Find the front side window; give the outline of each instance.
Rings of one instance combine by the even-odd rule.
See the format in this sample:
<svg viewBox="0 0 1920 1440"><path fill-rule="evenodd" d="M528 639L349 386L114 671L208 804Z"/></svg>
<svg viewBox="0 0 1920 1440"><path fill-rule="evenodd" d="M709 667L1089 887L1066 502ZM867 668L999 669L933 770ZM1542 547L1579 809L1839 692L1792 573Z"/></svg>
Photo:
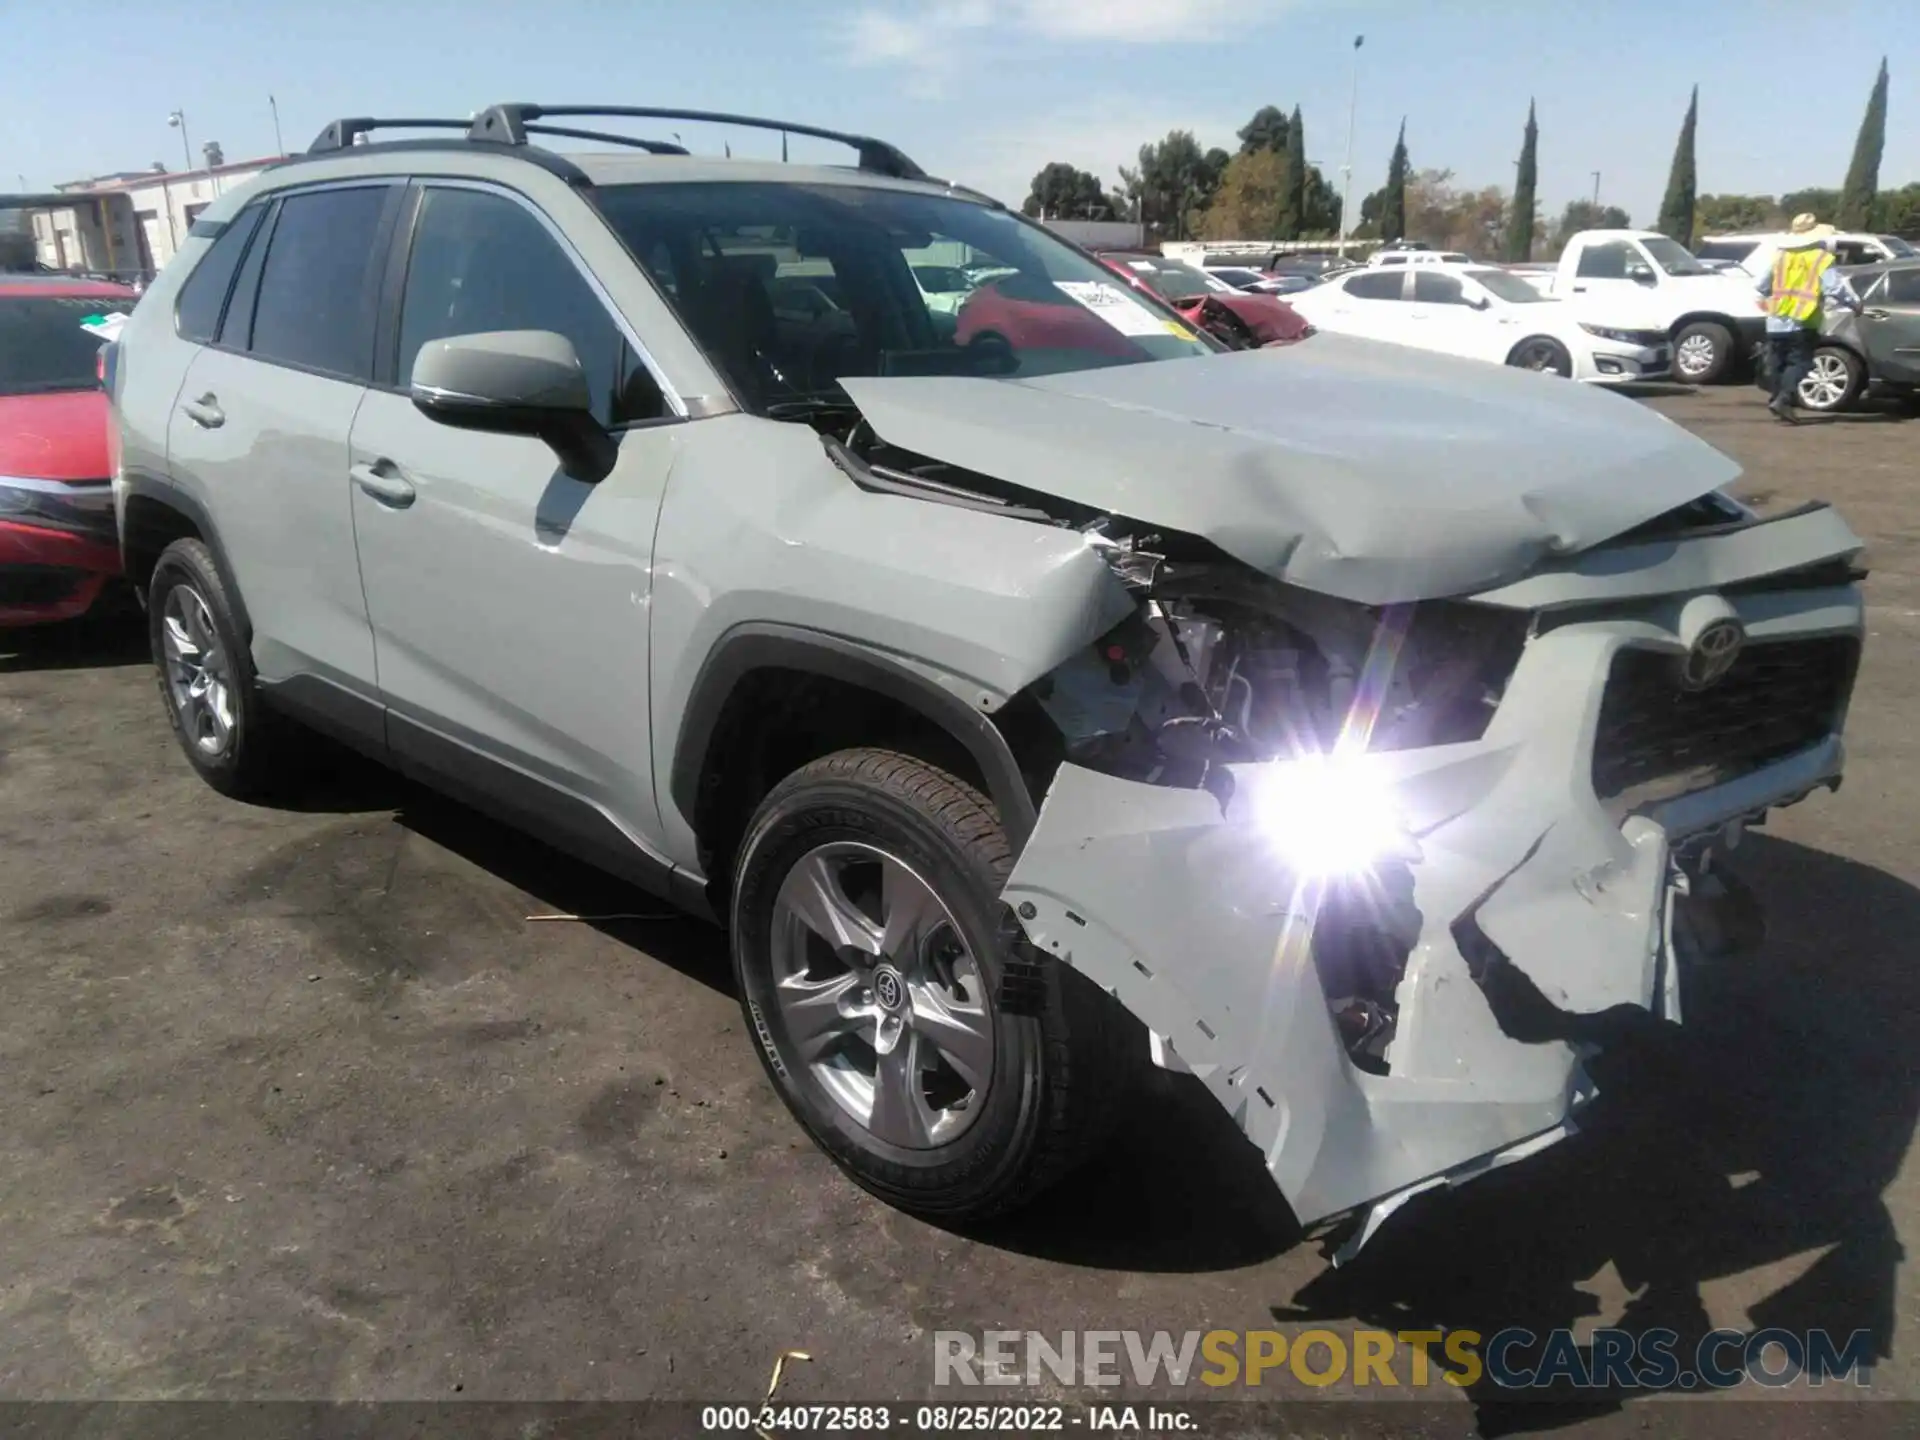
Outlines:
<svg viewBox="0 0 1920 1440"><path fill-rule="evenodd" d="M1631 245L1622 240L1589 245L1582 251L1576 269L1576 277L1592 279L1628 279L1632 267L1637 265L1644 270L1644 264Z"/></svg>
<svg viewBox="0 0 1920 1440"><path fill-rule="evenodd" d="M52 296L0 296L0 396L8 396L94 389L98 384L96 365L102 341L82 327L91 316L133 310L133 300Z"/></svg>
<svg viewBox="0 0 1920 1440"><path fill-rule="evenodd" d="M463 188L427 188L415 226L399 328L396 376L402 387L410 383L414 362L425 343L457 335L500 331L539 330L559 333L571 342L587 377L594 415L604 426L654 418L665 412L663 396L637 358L602 300L545 225L521 203L502 195Z"/></svg>
<svg viewBox="0 0 1920 1440"><path fill-rule="evenodd" d="M1466 300L1460 280L1454 276L1430 270L1422 270L1415 273L1414 301L1422 303L1464 305Z"/></svg>
<svg viewBox="0 0 1920 1440"><path fill-rule="evenodd" d="M599 208L740 398L751 409L782 417L845 401L841 378L894 375L1027 376L1212 353L1216 347L1105 268L1045 231L999 209L965 199L856 183L650 182L597 190ZM915 267L966 281L967 291L953 306L930 304L931 289Z"/></svg>
<svg viewBox="0 0 1920 1440"><path fill-rule="evenodd" d="M1878 298L1888 304L1905 305L1920 305L1920 267L1893 270L1887 273L1884 286Z"/></svg>
<svg viewBox="0 0 1920 1440"><path fill-rule="evenodd" d="M362 382L368 377L372 353L373 293L385 254L378 245L381 217L390 189L383 185L297 193L284 198L265 255L254 312L250 349L255 356Z"/></svg>
<svg viewBox="0 0 1920 1440"><path fill-rule="evenodd" d="M213 242L185 282L176 305L176 331L181 338L203 344L213 342L232 282L254 231L267 206L263 203L247 206Z"/></svg>

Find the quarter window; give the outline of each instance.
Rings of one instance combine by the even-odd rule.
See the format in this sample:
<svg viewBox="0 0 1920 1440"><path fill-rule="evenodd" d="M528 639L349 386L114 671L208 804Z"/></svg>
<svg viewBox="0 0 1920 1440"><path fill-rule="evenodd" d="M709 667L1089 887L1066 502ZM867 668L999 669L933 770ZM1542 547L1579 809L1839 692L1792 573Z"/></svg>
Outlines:
<svg viewBox="0 0 1920 1440"><path fill-rule="evenodd" d="M457 335L518 330L558 332L572 343L588 380L595 416L604 426L660 417L666 409L662 393L629 345L600 297L546 227L524 205L496 193L435 186L424 193L415 229L399 329L397 376L403 386L410 383L414 362L425 343Z"/></svg>
<svg viewBox="0 0 1920 1440"><path fill-rule="evenodd" d="M373 288L384 254L378 244L381 214L388 195L388 186L324 190L291 195L283 199L266 254L253 319L251 350L258 357L357 380L367 379L372 353Z"/></svg>
<svg viewBox="0 0 1920 1440"><path fill-rule="evenodd" d="M183 285L176 309L176 331L181 338L204 345L214 339L232 282L250 240L266 207L257 203L243 210L212 243Z"/></svg>

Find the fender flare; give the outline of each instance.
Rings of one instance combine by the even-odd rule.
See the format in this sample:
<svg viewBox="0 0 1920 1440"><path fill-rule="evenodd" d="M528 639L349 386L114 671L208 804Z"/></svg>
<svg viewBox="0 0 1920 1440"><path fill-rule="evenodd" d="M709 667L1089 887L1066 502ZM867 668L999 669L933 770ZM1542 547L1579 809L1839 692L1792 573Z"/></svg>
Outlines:
<svg viewBox="0 0 1920 1440"><path fill-rule="evenodd" d="M129 505L135 497L149 500L180 515L192 524L213 558L244 641L251 643L253 631L245 600L217 529L208 510L194 497L173 484L144 472L129 471L123 480ZM123 568L130 572L126 528L123 517L121 528L120 544ZM140 599L144 608L145 596L143 592Z"/></svg>
<svg viewBox="0 0 1920 1440"><path fill-rule="evenodd" d="M988 715L978 712L930 679L876 648L824 632L773 622L749 622L735 626L720 637L696 675L676 736L670 775L670 795L681 814L691 822L715 727L737 685L751 673L767 669L797 670L869 689L914 711L965 747L980 769L1014 851L1023 847L1038 815L1011 747Z"/></svg>

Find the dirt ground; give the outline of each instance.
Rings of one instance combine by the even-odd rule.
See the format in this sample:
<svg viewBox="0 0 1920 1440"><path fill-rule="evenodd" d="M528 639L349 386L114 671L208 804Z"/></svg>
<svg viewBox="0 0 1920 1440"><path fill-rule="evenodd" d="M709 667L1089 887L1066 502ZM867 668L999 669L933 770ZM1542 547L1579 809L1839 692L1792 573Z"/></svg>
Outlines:
<svg viewBox="0 0 1920 1440"><path fill-rule="evenodd" d="M1770 507L1829 497L1870 541L1870 637L1852 718L1847 786L1782 814L1739 855L1770 907L1771 937L1758 959L1702 981L1681 1046L1610 1084L1588 1131L1531 1162L1408 1207L1353 1266L1337 1273L1293 1225L1251 1150L1191 1082L1165 1077L1110 1152L1027 1214L984 1232L953 1234L886 1209L846 1182L798 1132L760 1073L731 994L721 936L691 921L529 924L533 912L654 913L659 907L536 844L357 762L340 761L294 810L223 801L195 779L169 736L140 640L103 628L41 636L0 661L0 1398L754 1399L779 1349L810 1351L782 1392L799 1400L929 1396L935 1329L1471 1328L1597 1324L1872 1329L1882 1353L1870 1393L1920 1399L1914 1270L1902 1245L1920 1232L1920 1178L1908 1153L1920 1094L1912 1026L1920 1012L1920 420L1874 415L1789 430L1769 423L1751 389L1646 400L1745 463L1745 490ZM1500 1429L1498 1397L1442 1390L1435 1398ZM1587 1425L1629 1429L1638 1405L1601 1401Z"/></svg>

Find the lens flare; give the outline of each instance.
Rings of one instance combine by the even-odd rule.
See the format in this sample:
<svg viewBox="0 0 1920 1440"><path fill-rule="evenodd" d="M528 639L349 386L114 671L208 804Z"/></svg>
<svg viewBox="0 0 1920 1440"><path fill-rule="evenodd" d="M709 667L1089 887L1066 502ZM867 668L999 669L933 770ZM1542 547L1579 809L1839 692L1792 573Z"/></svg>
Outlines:
<svg viewBox="0 0 1920 1440"><path fill-rule="evenodd" d="M1303 876L1329 877L1362 873L1387 857L1403 854L1411 840L1390 788L1376 771L1355 756L1308 755L1292 762L1264 768L1253 788L1254 818L1264 838L1288 866Z"/></svg>

